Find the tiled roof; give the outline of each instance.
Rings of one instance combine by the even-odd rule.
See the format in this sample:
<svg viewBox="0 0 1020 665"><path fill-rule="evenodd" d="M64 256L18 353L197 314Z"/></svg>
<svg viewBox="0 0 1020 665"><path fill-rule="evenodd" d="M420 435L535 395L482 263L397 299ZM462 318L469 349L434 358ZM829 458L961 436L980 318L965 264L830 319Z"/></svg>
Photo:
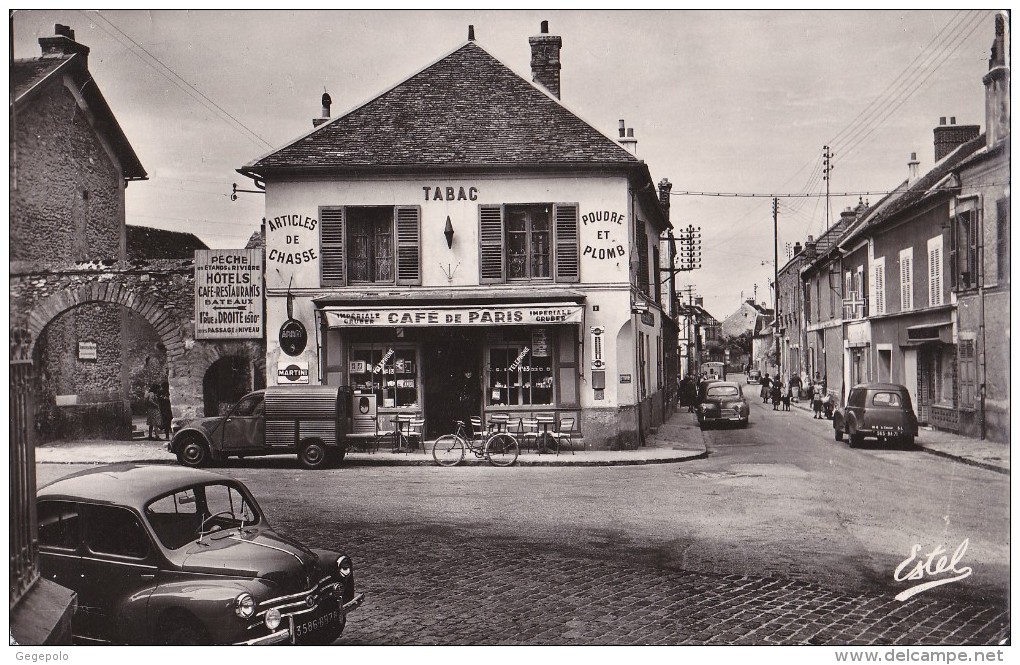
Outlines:
<svg viewBox="0 0 1020 665"><path fill-rule="evenodd" d="M66 62L68 58L32 58L34 59L13 60L11 73L13 78L15 99L21 96L26 92Z"/></svg>
<svg viewBox="0 0 1020 665"><path fill-rule="evenodd" d="M948 196L952 193L945 188L944 181L965 161L985 146L986 136L982 134L960 146L944 158L925 174L913 182L907 182L900 185L902 192L897 196L889 198L885 205L878 206L866 216L866 220L844 239L844 242L852 237L857 237L895 217L923 199L941 192Z"/></svg>
<svg viewBox="0 0 1020 665"><path fill-rule="evenodd" d="M126 236L127 256L128 260L143 259L193 259L195 249L208 249L207 245L194 235L190 233L180 232L133 225L126 225Z"/></svg>
<svg viewBox="0 0 1020 665"><path fill-rule="evenodd" d="M640 165L633 155L566 109L562 104L519 76L472 41L442 59L351 112L325 124L287 146L241 169L258 175L274 169L377 167L504 166L543 165Z"/></svg>

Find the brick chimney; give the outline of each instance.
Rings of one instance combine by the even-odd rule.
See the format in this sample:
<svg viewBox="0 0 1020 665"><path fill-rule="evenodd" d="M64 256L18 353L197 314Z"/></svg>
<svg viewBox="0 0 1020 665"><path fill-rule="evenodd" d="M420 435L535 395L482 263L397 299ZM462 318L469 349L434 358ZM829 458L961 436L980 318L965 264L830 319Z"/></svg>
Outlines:
<svg viewBox="0 0 1020 665"><path fill-rule="evenodd" d="M79 54L86 58L90 52L89 48L76 42L74 32L70 27L60 24L56 24L54 29L55 35L51 37L43 37L38 40L42 50L42 57L61 57Z"/></svg>
<svg viewBox="0 0 1020 665"><path fill-rule="evenodd" d="M533 82L539 83L558 99L561 97L560 90L560 52L562 45L562 40L560 36L549 35L548 21L541 21L540 35L530 37L532 78Z"/></svg>
<svg viewBox="0 0 1020 665"><path fill-rule="evenodd" d="M793 247L793 256L795 257L799 255L803 251L803 247L799 241L796 241Z"/></svg>
<svg viewBox="0 0 1020 665"><path fill-rule="evenodd" d="M956 125L956 118L951 116L947 125L945 117L941 117L939 126L934 129L934 150L935 162L939 161L958 147L980 135L980 125Z"/></svg>
<svg viewBox="0 0 1020 665"><path fill-rule="evenodd" d="M659 202L667 220L668 221L670 217L670 208L671 204L670 197L670 192L673 186L668 179L664 178L658 184Z"/></svg>
<svg viewBox="0 0 1020 665"><path fill-rule="evenodd" d="M326 122L330 119L331 98L328 94L324 92L321 99L322 107L322 115L318 118L313 118L313 127L317 127Z"/></svg>
<svg viewBox="0 0 1020 665"><path fill-rule="evenodd" d="M1010 41L1008 17L1005 12L999 12L995 18L995 36L991 50L988 73L983 77L986 92L985 121L987 146L991 147L1009 135L1011 118L1010 109Z"/></svg>

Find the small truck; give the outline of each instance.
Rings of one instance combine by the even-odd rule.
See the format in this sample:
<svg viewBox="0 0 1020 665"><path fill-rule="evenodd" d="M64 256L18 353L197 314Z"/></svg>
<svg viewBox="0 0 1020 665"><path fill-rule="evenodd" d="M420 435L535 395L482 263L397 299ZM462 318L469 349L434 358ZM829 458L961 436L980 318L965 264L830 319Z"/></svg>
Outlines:
<svg viewBox="0 0 1020 665"><path fill-rule="evenodd" d="M319 469L341 462L347 453L352 424L350 412L351 396L349 389L335 386L290 386L286 387L271 387L246 394L222 416L200 418L185 422L167 444L168 451L176 455L179 463L184 466L199 467L230 458L295 453L304 468Z"/></svg>

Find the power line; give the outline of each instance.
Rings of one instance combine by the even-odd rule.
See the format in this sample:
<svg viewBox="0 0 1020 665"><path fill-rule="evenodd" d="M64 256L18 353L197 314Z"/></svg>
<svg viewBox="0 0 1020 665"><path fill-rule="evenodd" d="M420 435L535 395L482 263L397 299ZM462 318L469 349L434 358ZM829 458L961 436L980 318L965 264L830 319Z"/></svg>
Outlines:
<svg viewBox="0 0 1020 665"><path fill-rule="evenodd" d="M234 123L235 129L239 128L269 148L274 147L270 143L212 100L124 32L97 10L92 13L102 20L160 66L165 72L156 67L119 38L101 25L95 22L95 25L126 47L147 65L201 104L214 113L217 111ZM88 19L89 14L82 12ZM172 76L167 76L167 72Z"/></svg>
<svg viewBox="0 0 1020 665"><path fill-rule="evenodd" d="M671 191L670 196L699 196L729 198L826 198L826 193L755 193L725 192L678 191ZM881 195L896 193L903 190L898 189L886 191L863 191L830 193L829 197L845 197ZM968 185L968 187L1001 187L1010 183L1005 182ZM953 191L959 187L946 187L930 188L926 191Z"/></svg>

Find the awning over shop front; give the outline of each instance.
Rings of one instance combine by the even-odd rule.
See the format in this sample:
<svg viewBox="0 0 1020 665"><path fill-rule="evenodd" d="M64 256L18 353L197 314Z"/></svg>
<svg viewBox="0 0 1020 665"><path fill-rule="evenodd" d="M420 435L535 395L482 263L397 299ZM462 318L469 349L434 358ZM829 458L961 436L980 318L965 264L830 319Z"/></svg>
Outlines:
<svg viewBox="0 0 1020 665"><path fill-rule="evenodd" d="M952 331L952 323L946 323L940 323L910 326L902 330L900 340L900 347L918 346L929 343L938 343L953 344Z"/></svg>
<svg viewBox="0 0 1020 665"><path fill-rule="evenodd" d="M514 325L529 326L540 326L558 324L582 324L584 306L573 302L545 302L540 303L432 305L323 307L323 312L329 328L370 327L409 327Z"/></svg>

